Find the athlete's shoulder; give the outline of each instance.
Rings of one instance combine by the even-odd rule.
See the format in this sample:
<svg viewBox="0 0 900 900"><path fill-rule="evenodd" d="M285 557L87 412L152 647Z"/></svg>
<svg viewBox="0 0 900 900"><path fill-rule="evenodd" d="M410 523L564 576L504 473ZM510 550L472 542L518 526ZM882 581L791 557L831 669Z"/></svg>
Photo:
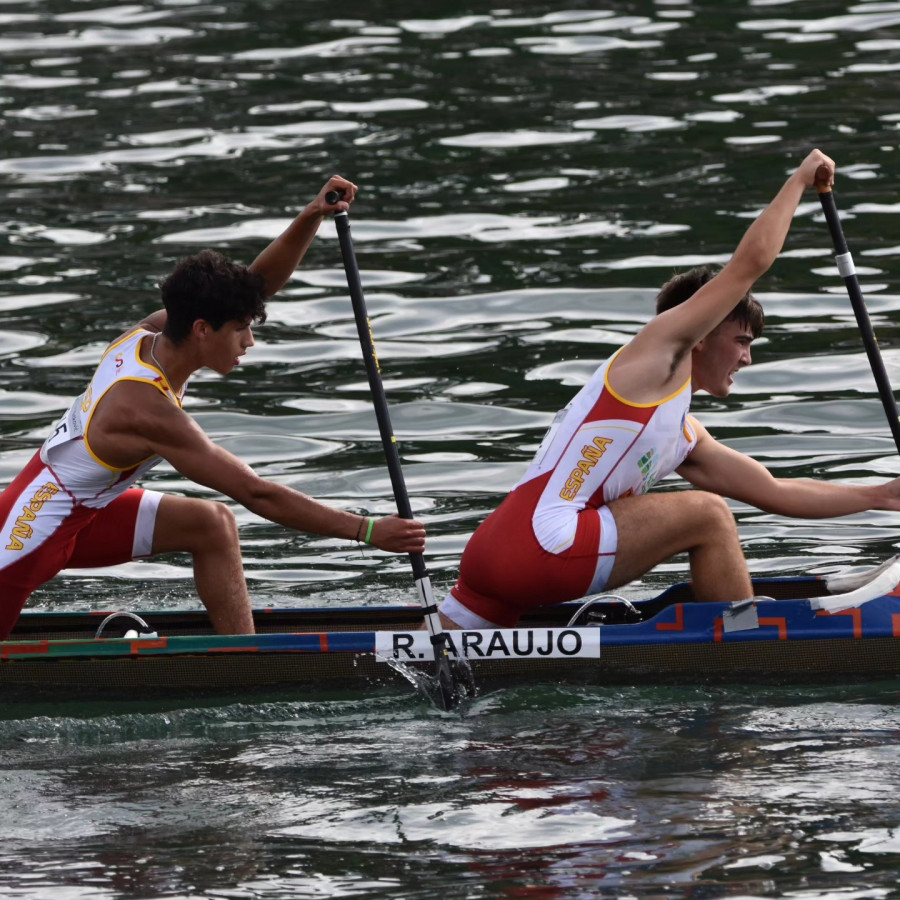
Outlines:
<svg viewBox="0 0 900 900"><path fill-rule="evenodd" d="M639 405L653 405L660 404L673 395L681 392L689 383L691 372L691 354L684 355L676 360L674 354L665 352L661 344L653 339L658 331L648 326L628 344L623 347L610 361L606 376L607 385L620 397L629 403Z"/></svg>
<svg viewBox="0 0 900 900"><path fill-rule="evenodd" d="M106 392L93 417L91 425L92 431L151 438L158 433L174 434L187 427L189 418L177 404L172 403L158 385L149 380L137 379L125 379L115 382Z"/></svg>
<svg viewBox="0 0 900 900"><path fill-rule="evenodd" d="M122 333L109 343L104 354L105 355L111 350L124 344L139 336L152 333L141 325L143 324L137 324Z"/></svg>

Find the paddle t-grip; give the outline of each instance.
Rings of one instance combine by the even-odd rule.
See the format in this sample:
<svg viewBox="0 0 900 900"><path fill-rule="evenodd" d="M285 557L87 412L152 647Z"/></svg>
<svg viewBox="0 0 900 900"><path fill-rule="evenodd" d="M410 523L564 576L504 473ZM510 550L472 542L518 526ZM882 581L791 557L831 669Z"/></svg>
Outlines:
<svg viewBox="0 0 900 900"><path fill-rule="evenodd" d="M344 196L344 191L335 189L326 193L325 197L326 203L333 205L340 201Z"/></svg>
<svg viewBox="0 0 900 900"><path fill-rule="evenodd" d="M822 163L816 171L815 184L818 194L825 194L831 192L833 185L833 174L829 167Z"/></svg>

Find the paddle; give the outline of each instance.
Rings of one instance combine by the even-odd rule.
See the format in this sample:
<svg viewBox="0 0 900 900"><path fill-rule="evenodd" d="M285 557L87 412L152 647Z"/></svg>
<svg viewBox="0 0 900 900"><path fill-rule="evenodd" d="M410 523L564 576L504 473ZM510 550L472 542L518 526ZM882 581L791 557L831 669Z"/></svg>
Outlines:
<svg viewBox="0 0 900 900"><path fill-rule="evenodd" d="M835 248L835 260L840 274L843 278L853 308L869 362L897 449L900 454L900 421L893 392L871 323L858 280L855 273L855 267L843 231L832 190L828 182L818 178L816 184L819 197Z"/></svg>
<svg viewBox="0 0 900 900"><path fill-rule="evenodd" d="M413 517L391 422L372 333L350 231L349 216L345 210L335 214L335 222L359 337L383 447L399 514L403 518L409 519ZM422 553L409 553L411 566L436 662L436 693L442 709L450 710L466 695L474 694L474 681L468 661L462 656L457 660L451 659L449 637L442 628L434 600L430 578ZM326 196L327 202L334 204L341 198L343 192L331 191Z"/></svg>

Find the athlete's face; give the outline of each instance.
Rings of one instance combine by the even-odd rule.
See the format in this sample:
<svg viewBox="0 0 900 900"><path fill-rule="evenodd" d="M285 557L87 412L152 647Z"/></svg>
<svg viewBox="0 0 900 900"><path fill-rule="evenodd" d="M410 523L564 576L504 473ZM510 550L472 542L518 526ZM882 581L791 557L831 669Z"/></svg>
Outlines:
<svg viewBox="0 0 900 900"><path fill-rule="evenodd" d="M255 342L253 336L251 322L235 321L228 321L217 330L213 330L210 326L206 332L206 366L223 375L230 373L240 363L240 359Z"/></svg>
<svg viewBox="0 0 900 900"><path fill-rule="evenodd" d="M747 324L739 320L730 320L722 323L696 346L693 352L692 367L692 381L694 391L704 390L716 397L726 397L730 392L735 374L742 368L752 363L750 348L754 338Z"/></svg>

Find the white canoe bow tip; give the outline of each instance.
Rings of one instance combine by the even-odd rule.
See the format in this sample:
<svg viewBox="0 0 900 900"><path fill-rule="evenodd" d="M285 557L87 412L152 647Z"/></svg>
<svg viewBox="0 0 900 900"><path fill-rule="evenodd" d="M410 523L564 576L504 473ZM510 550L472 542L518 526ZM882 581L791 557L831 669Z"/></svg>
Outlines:
<svg viewBox="0 0 900 900"><path fill-rule="evenodd" d="M809 601L813 609L836 613L848 609L856 608L873 599L890 594L896 590L900 584L900 556L895 556L869 572L827 576L825 580L831 596L815 598Z"/></svg>

